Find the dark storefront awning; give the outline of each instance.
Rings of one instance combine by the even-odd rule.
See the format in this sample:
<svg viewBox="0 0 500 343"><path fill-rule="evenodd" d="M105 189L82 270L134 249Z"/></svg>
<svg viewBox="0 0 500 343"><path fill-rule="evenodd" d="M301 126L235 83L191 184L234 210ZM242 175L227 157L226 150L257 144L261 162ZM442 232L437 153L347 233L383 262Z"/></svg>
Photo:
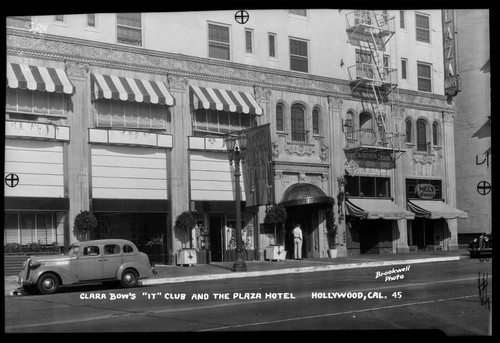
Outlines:
<svg viewBox="0 0 500 343"><path fill-rule="evenodd" d="M192 97L192 104L195 110L200 108L249 114L263 115L263 111L253 96L253 95L247 92L242 92L204 87L190 86Z"/></svg>
<svg viewBox="0 0 500 343"><path fill-rule="evenodd" d="M395 204L394 202L388 199L348 199L346 202L348 214L349 215L366 219L384 219L388 220L407 219L414 219L415 214L404 209Z"/></svg>
<svg viewBox="0 0 500 343"><path fill-rule="evenodd" d="M464 218L468 218L468 213L459 210L449 205L442 201L430 200L412 200L408 202L408 206L411 211L414 212L417 217L424 217L430 219L438 219L442 218L447 219Z"/></svg>
<svg viewBox="0 0 500 343"><path fill-rule="evenodd" d="M283 195L282 202L283 206L287 207L303 205L312 204L334 204L334 199L326 195L319 187L312 184L306 183L298 183L291 186L285 191Z"/></svg>
<svg viewBox="0 0 500 343"><path fill-rule="evenodd" d="M32 90L70 94L73 94L74 88L69 80L65 71L61 69L13 63L7 63L6 73L7 79L7 86L14 89L18 88Z"/></svg>
<svg viewBox="0 0 500 343"><path fill-rule="evenodd" d="M98 74L91 74L91 93L92 101L101 98L126 101L131 101L148 103L172 106L174 103L174 98L169 92L165 83L159 81L143 80L126 77Z"/></svg>

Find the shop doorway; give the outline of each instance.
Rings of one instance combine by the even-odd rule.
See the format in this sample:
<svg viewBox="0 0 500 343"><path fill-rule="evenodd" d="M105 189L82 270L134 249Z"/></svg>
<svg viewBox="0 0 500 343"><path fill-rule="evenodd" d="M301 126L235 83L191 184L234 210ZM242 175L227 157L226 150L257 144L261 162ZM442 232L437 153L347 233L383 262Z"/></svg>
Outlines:
<svg viewBox="0 0 500 343"><path fill-rule="evenodd" d="M224 222L225 220L224 215L216 214L210 214L209 222L210 238L210 242L211 260L215 262L223 262L223 238L222 234L224 226Z"/></svg>
<svg viewBox="0 0 500 343"><path fill-rule="evenodd" d="M415 217L412 223L412 238L411 245L417 246L418 249L426 249L430 246L440 245L442 244L442 240L446 237L444 227L445 229L445 221L442 219L436 220L432 220L421 217Z"/></svg>

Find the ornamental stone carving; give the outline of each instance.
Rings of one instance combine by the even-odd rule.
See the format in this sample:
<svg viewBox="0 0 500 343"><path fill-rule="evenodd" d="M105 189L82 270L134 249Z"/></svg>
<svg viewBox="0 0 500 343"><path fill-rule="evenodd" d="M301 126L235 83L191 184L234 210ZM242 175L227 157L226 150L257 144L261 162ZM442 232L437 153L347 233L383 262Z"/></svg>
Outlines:
<svg viewBox="0 0 500 343"><path fill-rule="evenodd" d="M274 159L277 159L278 158L280 153L279 150L279 144L277 142L273 142L272 145L272 155Z"/></svg>
<svg viewBox="0 0 500 343"><path fill-rule="evenodd" d="M453 123L454 121L454 116L455 116L453 112L443 112L444 114L444 122L447 123Z"/></svg>
<svg viewBox="0 0 500 343"><path fill-rule="evenodd" d="M413 156L413 160L419 163L423 164L427 163L431 164L435 162L435 155L433 154L420 154L414 153Z"/></svg>
<svg viewBox="0 0 500 343"><path fill-rule="evenodd" d="M272 92L271 88L261 87L263 86L254 86L254 91L256 99L259 100L270 101L270 99Z"/></svg>
<svg viewBox="0 0 500 343"><path fill-rule="evenodd" d="M66 61L65 64L66 72L69 77L84 78L86 78L89 70L89 64L87 63L82 63L71 61Z"/></svg>
<svg viewBox="0 0 500 343"><path fill-rule="evenodd" d="M167 78L168 80L169 88L171 89L182 90L186 90L189 83L189 79L186 77L174 75L169 74Z"/></svg>
<svg viewBox="0 0 500 343"><path fill-rule="evenodd" d="M334 110L341 110L342 108L343 103L343 99L330 96L328 96L328 103L329 109Z"/></svg>
<svg viewBox="0 0 500 343"><path fill-rule="evenodd" d="M304 144L296 143L287 143L286 150L289 155L293 155L293 154L301 156L306 155L312 155L316 153L316 149L315 145Z"/></svg>

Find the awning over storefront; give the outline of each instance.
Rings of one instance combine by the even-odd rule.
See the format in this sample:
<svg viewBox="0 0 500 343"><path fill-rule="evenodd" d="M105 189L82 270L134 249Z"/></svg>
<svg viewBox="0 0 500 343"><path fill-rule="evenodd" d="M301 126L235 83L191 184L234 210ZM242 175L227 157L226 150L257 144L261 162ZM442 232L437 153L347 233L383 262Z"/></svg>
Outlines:
<svg viewBox="0 0 500 343"><path fill-rule="evenodd" d="M415 214L404 209L395 204L394 202L388 199L348 199L346 202L348 214L349 215L366 219L384 219L388 220L407 219L414 219Z"/></svg>
<svg viewBox="0 0 500 343"><path fill-rule="evenodd" d="M200 108L241 113L262 115L263 111L253 96L253 95L247 92L242 92L204 87L191 86L192 102L194 109L200 109Z"/></svg>
<svg viewBox="0 0 500 343"><path fill-rule="evenodd" d="M101 98L126 101L131 101L148 103L172 106L175 100L169 92L165 83L159 81L143 80L117 76L98 74L91 74L91 92L92 101Z"/></svg>
<svg viewBox="0 0 500 343"><path fill-rule="evenodd" d="M319 187L312 184L306 183L298 183L291 186L285 191L283 195L282 202L283 206L287 207L303 205L312 204L334 204L334 199L326 195Z"/></svg>
<svg viewBox="0 0 500 343"><path fill-rule="evenodd" d="M13 63L7 63L6 75L7 77L7 86L14 89L18 88L23 89L43 91L60 93L73 94L74 88L69 80L65 71L61 69Z"/></svg>
<svg viewBox="0 0 500 343"><path fill-rule="evenodd" d="M414 212L417 217L424 217L430 219L438 219L442 218L447 219L464 218L468 218L468 213L459 210L449 205L442 201L430 200L412 200L408 202L408 206L411 211Z"/></svg>

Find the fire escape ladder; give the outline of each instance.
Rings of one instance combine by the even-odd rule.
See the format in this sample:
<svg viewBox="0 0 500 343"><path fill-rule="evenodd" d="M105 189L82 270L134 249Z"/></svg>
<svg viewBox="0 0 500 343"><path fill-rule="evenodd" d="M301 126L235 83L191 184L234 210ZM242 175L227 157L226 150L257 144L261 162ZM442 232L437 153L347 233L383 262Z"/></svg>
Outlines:
<svg viewBox="0 0 500 343"><path fill-rule="evenodd" d="M380 81L384 81L385 79L385 75L383 62L383 60L381 65L380 57L380 53L378 47L377 41L375 36L373 30L369 30L372 40L367 42L367 45L369 49L372 56L373 62L377 71L377 75L378 75Z"/></svg>

